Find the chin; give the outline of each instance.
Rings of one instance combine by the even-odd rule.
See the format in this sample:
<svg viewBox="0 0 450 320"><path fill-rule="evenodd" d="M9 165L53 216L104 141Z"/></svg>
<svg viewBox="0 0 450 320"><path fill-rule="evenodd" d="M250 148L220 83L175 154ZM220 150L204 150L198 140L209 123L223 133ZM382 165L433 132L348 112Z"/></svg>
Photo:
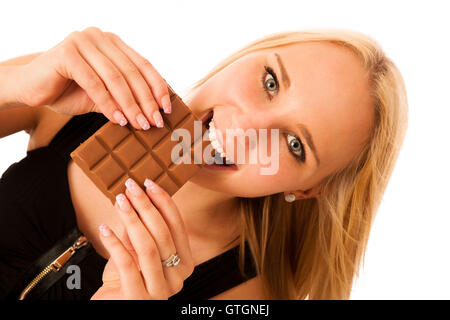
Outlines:
<svg viewBox="0 0 450 320"><path fill-rule="evenodd" d="M195 175L190 178L189 182L206 189L214 191L221 192L230 193L227 191L230 191L228 185L232 185L232 183L224 181L223 177L218 177L217 175L211 174L210 170L203 168L198 171Z"/></svg>
<svg viewBox="0 0 450 320"><path fill-rule="evenodd" d="M227 179L222 176L222 177L210 174L208 169L202 169L192 177L189 181L194 184L201 187L215 192L227 194L234 197L252 198L259 197L269 195L268 193L260 192L263 190L255 190L254 186L246 182L242 182L238 179ZM247 185L249 189L245 188Z"/></svg>

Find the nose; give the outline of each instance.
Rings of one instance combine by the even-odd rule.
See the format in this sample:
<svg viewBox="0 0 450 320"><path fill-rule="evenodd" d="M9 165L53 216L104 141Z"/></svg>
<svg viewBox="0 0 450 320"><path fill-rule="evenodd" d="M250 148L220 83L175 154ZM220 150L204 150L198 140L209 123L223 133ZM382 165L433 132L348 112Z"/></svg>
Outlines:
<svg viewBox="0 0 450 320"><path fill-rule="evenodd" d="M277 119L277 115L273 112L268 111L261 108L253 108L244 110L234 109L228 116L227 123L223 123L223 128L228 128L237 131L232 131L234 135L238 136L243 135L250 135L255 134L258 141L260 138L260 129L270 129L276 127ZM245 140L245 144L247 148L253 149L256 145L249 145L249 140ZM222 134L226 137L226 133L222 131ZM271 135L269 130L265 132Z"/></svg>
<svg viewBox="0 0 450 320"><path fill-rule="evenodd" d="M271 112L267 110L257 109L251 108L253 109L239 110L235 110L229 114L227 123L223 127L228 128L236 129L238 128L244 130L250 129L269 128L273 127L273 126L276 121L276 115Z"/></svg>

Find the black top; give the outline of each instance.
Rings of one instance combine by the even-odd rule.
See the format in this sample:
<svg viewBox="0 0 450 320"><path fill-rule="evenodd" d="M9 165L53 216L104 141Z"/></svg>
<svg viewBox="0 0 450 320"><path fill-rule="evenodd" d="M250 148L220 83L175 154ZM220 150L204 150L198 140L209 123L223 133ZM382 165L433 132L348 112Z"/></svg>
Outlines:
<svg viewBox="0 0 450 320"><path fill-rule="evenodd" d="M67 176L67 168L71 152L109 120L101 113L89 113L72 117L53 139L49 145L28 151L26 157L10 166L3 174L0 181L0 299L16 299L28 282L25 274L43 255L73 232L78 231L75 213L72 203ZM183 289L168 299L207 299L231 288L255 276L256 272L247 243L246 246L246 262L243 276L238 267L238 246L195 267L193 274L184 283ZM68 289L66 283L69 273L65 275L39 297L39 299L89 299L102 284L101 280L104 267L107 261L102 257L90 245L86 248L87 254L78 264L81 272L81 289Z"/></svg>

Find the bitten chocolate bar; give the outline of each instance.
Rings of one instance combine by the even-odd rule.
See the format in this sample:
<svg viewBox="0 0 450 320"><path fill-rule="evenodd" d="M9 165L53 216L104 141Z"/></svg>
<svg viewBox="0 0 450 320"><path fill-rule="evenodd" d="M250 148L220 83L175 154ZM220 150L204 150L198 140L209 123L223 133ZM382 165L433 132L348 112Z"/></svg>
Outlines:
<svg viewBox="0 0 450 320"><path fill-rule="evenodd" d="M152 127L148 130L138 130L132 127L129 123L122 127L109 121L71 153L71 157L103 193L114 203L116 194L125 192L125 181L130 177L135 180L143 189L145 178L150 178L172 195L194 175L205 162L202 155L204 148L210 141L202 141L203 134L207 130L205 124L201 124L201 135L194 136L194 121L198 120L175 92L168 86L173 111L169 114L162 113L164 124L163 128ZM184 154L191 157L190 164L174 162L172 158L172 151L175 145L181 146L184 142L185 150L189 150L190 154ZM172 141L171 137L173 130L184 127L190 135L190 139L179 139L179 141ZM194 152L194 148L202 147L200 152ZM182 155L181 147L179 151L178 158Z"/></svg>

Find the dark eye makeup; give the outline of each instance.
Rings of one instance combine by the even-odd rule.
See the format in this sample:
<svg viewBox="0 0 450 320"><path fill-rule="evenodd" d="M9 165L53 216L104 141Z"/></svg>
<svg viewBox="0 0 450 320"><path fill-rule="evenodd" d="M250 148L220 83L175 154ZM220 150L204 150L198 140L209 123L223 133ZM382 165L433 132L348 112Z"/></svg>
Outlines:
<svg viewBox="0 0 450 320"><path fill-rule="evenodd" d="M261 77L261 84L264 91L266 92L268 100L271 101L274 96L272 93L277 94L279 90L279 82L275 72L272 68L268 66L264 66L264 71ZM288 134L286 138L288 148L295 159L301 163L305 163L305 153L304 146L300 138L296 135L292 134ZM274 82L272 82L275 86L275 90L269 90L266 85L270 79L266 80L269 73L272 77ZM296 148L297 150L292 149Z"/></svg>
<svg viewBox="0 0 450 320"><path fill-rule="evenodd" d="M268 99L269 101L273 99L273 97L272 92L276 93L274 94L278 93L279 87L279 83L276 74L273 70L273 69L268 66L264 66L264 71L262 75L261 80L262 87L267 94ZM268 74L270 74L272 77L274 82L271 83L274 83L276 87L275 91L272 91L268 89L266 85L268 82L266 79Z"/></svg>
<svg viewBox="0 0 450 320"><path fill-rule="evenodd" d="M298 136L292 134L288 134L287 140L288 142L288 148L290 149L291 153L296 159L297 160L302 163L305 163L305 153L304 146L301 140Z"/></svg>

